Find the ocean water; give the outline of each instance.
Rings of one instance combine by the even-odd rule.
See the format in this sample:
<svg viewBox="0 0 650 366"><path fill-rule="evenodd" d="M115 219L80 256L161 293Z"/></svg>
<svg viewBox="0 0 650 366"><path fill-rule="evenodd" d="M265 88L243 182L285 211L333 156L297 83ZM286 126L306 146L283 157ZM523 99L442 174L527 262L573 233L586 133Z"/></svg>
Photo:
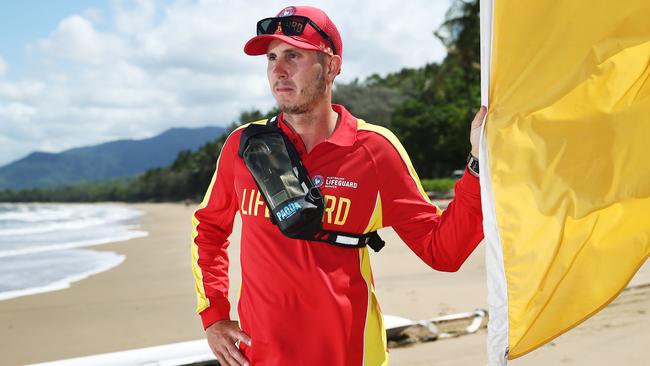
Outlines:
<svg viewBox="0 0 650 366"><path fill-rule="evenodd" d="M146 232L140 230L137 222L142 213L132 208L111 204L0 204L0 300L67 288L73 282L81 280L93 274L108 270L123 262L124 256L117 253L91 250L87 247L145 236Z"/></svg>

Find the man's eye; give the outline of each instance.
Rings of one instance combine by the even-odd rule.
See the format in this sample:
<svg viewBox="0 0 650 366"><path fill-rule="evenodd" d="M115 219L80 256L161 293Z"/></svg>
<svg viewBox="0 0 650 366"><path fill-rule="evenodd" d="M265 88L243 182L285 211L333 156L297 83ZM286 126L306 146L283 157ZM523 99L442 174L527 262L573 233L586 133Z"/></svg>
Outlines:
<svg viewBox="0 0 650 366"><path fill-rule="evenodd" d="M274 55L267 55L267 59L270 61L275 60L276 56Z"/></svg>

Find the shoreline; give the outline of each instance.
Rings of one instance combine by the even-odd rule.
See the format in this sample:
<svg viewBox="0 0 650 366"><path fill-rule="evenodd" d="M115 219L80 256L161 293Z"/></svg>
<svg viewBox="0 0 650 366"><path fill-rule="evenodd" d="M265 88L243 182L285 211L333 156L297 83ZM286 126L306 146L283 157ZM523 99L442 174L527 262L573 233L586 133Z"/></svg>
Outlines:
<svg viewBox="0 0 650 366"><path fill-rule="evenodd" d="M106 263L91 270L68 276L44 286L36 286L23 289L3 292L0 293L0 301L47 293L57 291L68 289L76 282L82 281L94 275L111 270L124 262L125 256L115 252L102 252L105 253L111 253L115 255L112 262Z"/></svg>
<svg viewBox="0 0 650 366"><path fill-rule="evenodd" d="M66 289L0 301L0 335L3 364L9 365L51 361L202 339L204 335L199 316L195 314L194 280L191 273L190 244L191 216L196 206L176 203L150 204L123 204L145 212L139 219L141 229L150 233L145 237L95 246L92 251L113 252L126 257L119 266L74 283ZM487 307L484 258L484 249L481 244L457 273L445 273L433 271L418 259L398 238L392 230L383 228L381 234L387 244L381 253L370 253L377 294L383 313L418 320ZM514 365L529 366L563 364L604 366L609 364L644 365L650 357L650 350L641 344L650 334L650 291L636 292L632 300L626 295L622 304L616 301L601 312L578 327L529 355L513 361ZM390 350L391 366L444 365L453 366L486 364L485 342L487 331L481 328L476 334ZM236 317L236 298L240 280L240 271L238 267L240 222L236 219L230 246L231 268L230 299L233 305L231 315ZM650 283L650 266L647 262L631 283Z"/></svg>
<svg viewBox="0 0 650 366"><path fill-rule="evenodd" d="M102 239L81 241L67 244L62 244L25 249L15 250L8 252L0 253L0 258L22 255L26 255L60 250L73 249L82 249L91 248L104 245L117 243L148 236L148 233L140 230L134 230L128 235L124 235L123 237L115 238L106 238Z"/></svg>
<svg viewBox="0 0 650 366"><path fill-rule="evenodd" d="M109 216L114 218L120 215L127 214L124 220L110 220L102 224L103 227L118 224L121 230L106 235L105 233L97 238L72 239L68 242L63 241L55 244L33 245L0 251L0 259L6 262L13 261L27 263L34 260L39 261L48 261L56 268L63 268L67 266L60 261L70 255L80 255L85 256L84 260L93 260L96 264L91 268L69 273L62 276L54 276L49 281L37 279L26 287L5 290L0 292L0 301L66 289L74 283L85 279L118 266L125 260L125 256L113 251L95 250L100 246L117 243L148 236L148 232L140 230L137 223L145 213L140 210L132 209L128 212L122 212L126 206L120 203L101 203L97 204L72 204L92 207L97 206L104 207ZM57 235L58 231L50 232L55 224L50 222L44 228L40 225L14 229L12 230L24 234L25 230L31 233L35 232L45 237L44 234ZM64 222L63 225L74 225L76 231L91 233L97 227L97 223L84 227L78 227L80 221L74 222ZM36 204L40 206L52 206L51 210L68 204ZM3 230L3 235L9 234L9 238L14 233L10 230ZM24 204L10 204L22 207L31 207L30 203ZM17 266L16 270L26 270ZM119 213L112 212L116 207ZM20 211L17 215L24 214ZM68 263L67 267L71 268Z"/></svg>
<svg viewBox="0 0 650 366"><path fill-rule="evenodd" d="M193 207L180 204L121 204L127 207L134 208L144 212L138 219L142 230L149 232L148 236L93 246L91 250L99 252L112 252L125 257L120 265L71 284L69 288L9 299L0 301L0 335L3 364L21 364L50 361L176 342L201 338L203 333L198 316L194 314L195 298L190 267L189 245Z"/></svg>

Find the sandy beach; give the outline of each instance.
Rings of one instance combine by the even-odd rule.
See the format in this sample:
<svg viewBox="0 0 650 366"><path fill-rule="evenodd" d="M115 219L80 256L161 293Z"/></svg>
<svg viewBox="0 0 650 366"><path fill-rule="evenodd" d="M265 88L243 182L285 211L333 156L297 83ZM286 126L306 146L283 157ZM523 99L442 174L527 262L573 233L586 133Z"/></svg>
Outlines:
<svg viewBox="0 0 650 366"><path fill-rule="evenodd" d="M144 211L145 215L140 220L141 228L149 233L147 237L93 247L92 250L117 252L126 256L126 260L119 266L75 283L68 289L0 301L0 365L13 365L48 361L199 339L204 337L198 316L194 313L195 299L189 253L190 219L195 206L179 204L137 204L128 206ZM435 272L423 264L389 229L381 232L388 244L381 253L372 255L372 264L379 298L383 312L416 320L487 307L483 248L479 247L459 272L450 274ZM642 285L650 283L650 266L647 262L631 283L632 288L623 292L619 298L604 310L575 329L530 354L510 363L515 366L564 365L649 365L650 356L650 287ZM485 337L487 333L484 328L475 334L391 350L391 365L486 365ZM231 288L239 288L238 248L239 224L235 225L231 248ZM231 292L231 301L235 302L236 290Z"/></svg>

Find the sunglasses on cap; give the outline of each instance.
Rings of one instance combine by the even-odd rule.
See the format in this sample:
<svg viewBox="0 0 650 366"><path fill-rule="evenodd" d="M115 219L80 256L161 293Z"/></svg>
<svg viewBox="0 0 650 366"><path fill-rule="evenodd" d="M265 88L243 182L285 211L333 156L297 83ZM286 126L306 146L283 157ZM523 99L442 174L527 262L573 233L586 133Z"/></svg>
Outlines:
<svg viewBox="0 0 650 366"><path fill-rule="evenodd" d="M275 34L278 30L285 35L290 36L297 36L302 35L307 24L311 25L319 34L324 39L330 43L334 54L338 53L331 38L315 23L307 17L303 16L288 16L286 17L273 17L260 20L257 24L257 35Z"/></svg>

